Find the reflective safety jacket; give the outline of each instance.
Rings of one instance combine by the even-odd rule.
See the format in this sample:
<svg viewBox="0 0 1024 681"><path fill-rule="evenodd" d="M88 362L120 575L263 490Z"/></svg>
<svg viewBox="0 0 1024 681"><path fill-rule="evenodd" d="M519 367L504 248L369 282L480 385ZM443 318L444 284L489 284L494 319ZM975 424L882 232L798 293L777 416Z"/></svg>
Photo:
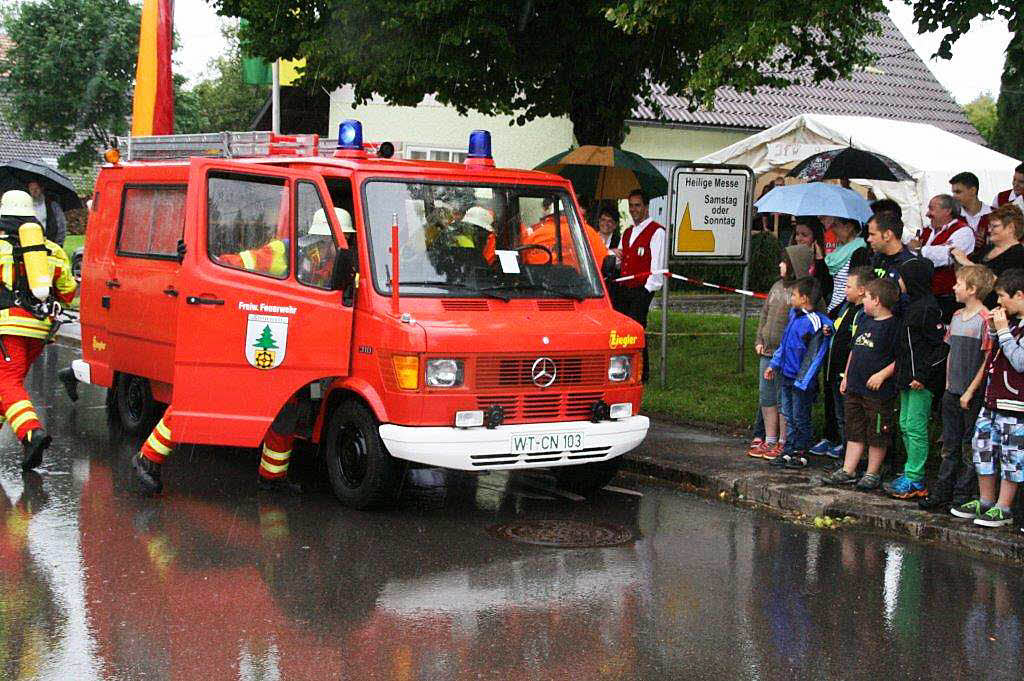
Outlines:
<svg viewBox="0 0 1024 681"><path fill-rule="evenodd" d="M226 254L219 256L218 260L222 263L241 268L250 271L278 276L285 276L288 271L288 247L286 242L280 239L274 239L263 246L233 254Z"/></svg>
<svg viewBox="0 0 1024 681"><path fill-rule="evenodd" d="M47 263L50 271L52 284L51 293L58 301L65 304L74 299L77 284L71 274L70 261L62 248L52 241L44 240L47 251ZM50 318L38 319L25 309L14 306L0 310L0 334L22 336L46 340L53 322ZM0 239L0 281L5 288L13 292L18 274L24 278L24 264L16 262L13 243L6 239ZM17 239L16 235L9 238Z"/></svg>

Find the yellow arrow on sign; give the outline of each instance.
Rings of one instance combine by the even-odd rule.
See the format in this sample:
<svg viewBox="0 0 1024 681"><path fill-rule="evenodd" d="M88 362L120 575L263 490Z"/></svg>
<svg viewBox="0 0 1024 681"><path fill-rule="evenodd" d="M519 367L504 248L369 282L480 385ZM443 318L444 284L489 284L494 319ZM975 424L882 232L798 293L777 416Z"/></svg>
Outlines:
<svg viewBox="0 0 1024 681"><path fill-rule="evenodd" d="M678 226L676 241L676 252L714 252L716 247L714 232L709 230L695 230L692 225L689 203L687 203L684 210L684 214Z"/></svg>

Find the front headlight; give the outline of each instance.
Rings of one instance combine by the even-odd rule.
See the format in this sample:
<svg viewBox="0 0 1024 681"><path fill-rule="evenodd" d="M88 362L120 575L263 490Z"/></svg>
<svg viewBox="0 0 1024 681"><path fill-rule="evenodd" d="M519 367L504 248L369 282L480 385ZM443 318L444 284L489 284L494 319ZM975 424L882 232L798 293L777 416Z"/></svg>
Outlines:
<svg viewBox="0 0 1024 681"><path fill-rule="evenodd" d="M464 364L462 360L444 358L427 360L425 370L425 384L430 387L456 387L462 385L464 373Z"/></svg>
<svg viewBox="0 0 1024 681"><path fill-rule="evenodd" d="M632 363L631 356L627 355L621 355L617 356L611 356L608 371L608 379L613 382L620 382L628 380L631 374Z"/></svg>

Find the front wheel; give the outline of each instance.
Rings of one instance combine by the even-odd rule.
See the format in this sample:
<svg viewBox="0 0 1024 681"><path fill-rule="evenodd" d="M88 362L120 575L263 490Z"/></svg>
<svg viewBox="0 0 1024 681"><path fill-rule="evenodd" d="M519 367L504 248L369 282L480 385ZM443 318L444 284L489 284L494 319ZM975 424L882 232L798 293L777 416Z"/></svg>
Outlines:
<svg viewBox="0 0 1024 681"><path fill-rule="evenodd" d="M379 508L393 503L399 479L399 465L387 451L379 435L379 424L375 416L365 406L353 401L343 403L332 413L321 448L326 460L331 486L336 496L343 504L358 509Z"/></svg>
<svg viewBox="0 0 1024 681"><path fill-rule="evenodd" d="M607 460L577 465L559 467L553 470L558 485L563 489L584 496L590 496L612 481L615 477L621 465L621 456Z"/></svg>

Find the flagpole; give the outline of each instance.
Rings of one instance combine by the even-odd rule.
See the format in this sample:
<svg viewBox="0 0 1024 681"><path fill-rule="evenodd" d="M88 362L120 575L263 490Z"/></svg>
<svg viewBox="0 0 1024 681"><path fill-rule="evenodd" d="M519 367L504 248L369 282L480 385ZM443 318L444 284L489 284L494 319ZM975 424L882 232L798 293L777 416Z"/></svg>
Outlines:
<svg viewBox="0 0 1024 681"><path fill-rule="evenodd" d="M272 132L280 135L280 61L276 60L271 64L272 74Z"/></svg>

